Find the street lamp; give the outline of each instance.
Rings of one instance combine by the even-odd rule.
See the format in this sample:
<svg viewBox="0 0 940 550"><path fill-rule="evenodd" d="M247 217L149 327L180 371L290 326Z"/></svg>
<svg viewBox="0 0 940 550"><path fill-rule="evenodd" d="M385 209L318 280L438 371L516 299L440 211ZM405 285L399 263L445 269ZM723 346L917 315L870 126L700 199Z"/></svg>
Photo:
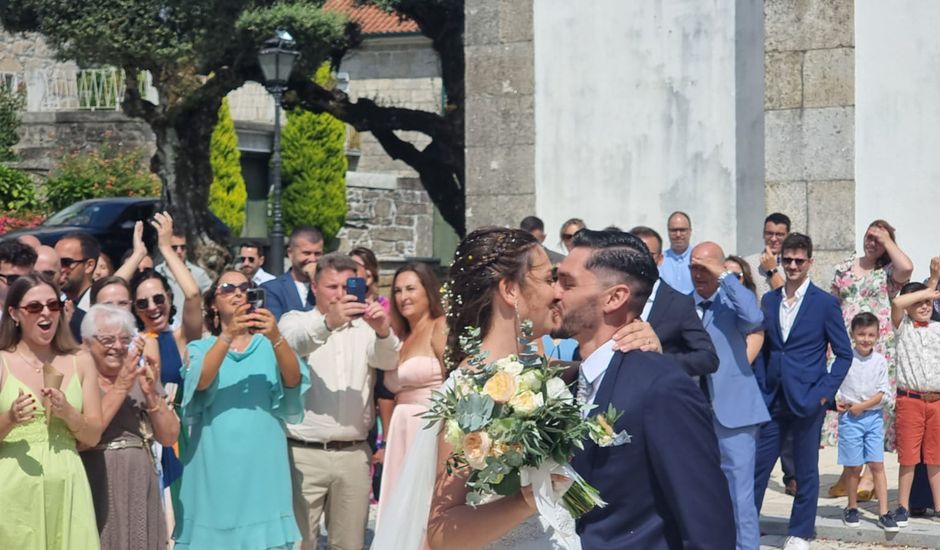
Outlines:
<svg viewBox="0 0 940 550"><path fill-rule="evenodd" d="M289 33L282 29L275 31L275 36L265 42L264 47L258 54L258 61L264 76L264 85L275 101L273 152L270 162L270 178L273 191L273 220L270 238L270 270L275 275L282 275L284 266L284 239L283 216L281 204L281 190L280 117L281 103L293 65L299 53L292 49L294 42Z"/></svg>

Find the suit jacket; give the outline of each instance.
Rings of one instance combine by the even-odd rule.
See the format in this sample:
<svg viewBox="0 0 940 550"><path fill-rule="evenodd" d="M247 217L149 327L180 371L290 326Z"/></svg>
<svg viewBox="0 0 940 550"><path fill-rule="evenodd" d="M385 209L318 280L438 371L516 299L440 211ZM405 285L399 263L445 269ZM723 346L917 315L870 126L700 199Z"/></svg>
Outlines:
<svg viewBox="0 0 940 550"><path fill-rule="evenodd" d="M689 376L701 376L717 372L719 365L719 360L711 340L695 310L695 303L691 296L682 294L661 280L649 314L648 320L661 343L663 354L673 358Z"/></svg>
<svg viewBox="0 0 940 550"><path fill-rule="evenodd" d="M709 406L697 385L681 370L674 360L661 354L632 351L614 355L597 392L593 414L606 410L609 403L623 413L614 426L616 431L626 430L632 440L620 446L600 447L587 440L584 449L574 455L572 465L600 494L609 506L591 510L576 522L583 548L663 550L685 548L726 550L735 548L735 525L728 485L720 466L720 455Z"/></svg>
<svg viewBox="0 0 940 550"><path fill-rule="evenodd" d="M748 334L763 327L763 315L754 294L733 277L727 276L721 279L717 293L710 308L704 311L703 324L710 337L719 358L719 369L709 376L710 396L716 420L725 428L731 429L760 424L771 420L756 379L754 370L748 362L746 338Z"/></svg>
<svg viewBox="0 0 940 550"><path fill-rule="evenodd" d="M266 308L272 312L278 321L284 313L295 310L302 311L311 311L316 303L311 290L311 298L307 304L302 302L298 293L293 279L289 271L272 280L265 282L261 286L266 292Z"/></svg>
<svg viewBox="0 0 940 550"><path fill-rule="evenodd" d="M764 360L759 369L758 376L766 403L770 404L779 390L783 391L788 406L796 416L805 417L815 414L819 411L819 402L824 396L832 405L836 393L851 366L853 354L837 298L809 283L787 340L784 341L780 326L779 313L785 287L766 293L761 301L765 319L765 339L762 351ZM827 351L830 346L835 359L827 371Z"/></svg>

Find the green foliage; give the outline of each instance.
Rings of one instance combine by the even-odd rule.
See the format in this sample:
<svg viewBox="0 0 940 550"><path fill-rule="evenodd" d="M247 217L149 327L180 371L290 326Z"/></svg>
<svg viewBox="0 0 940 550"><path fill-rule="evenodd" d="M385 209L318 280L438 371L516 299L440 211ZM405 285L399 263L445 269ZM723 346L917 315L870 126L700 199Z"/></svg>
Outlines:
<svg viewBox="0 0 940 550"><path fill-rule="evenodd" d="M334 238L344 223L347 210L345 176L348 164L345 154L345 124L327 114L317 114L307 111L290 112L282 134L282 175L285 187L282 199L287 234L297 225L310 224L320 227L328 241ZM329 78L329 67L324 63L318 70L314 79L321 83Z"/></svg>
<svg viewBox="0 0 940 550"><path fill-rule="evenodd" d="M115 151L105 142L97 152L67 154L61 163L53 172L45 184L46 207L54 211L59 210L75 202L91 198L126 196L157 196L161 190L158 178L145 167L145 153L141 150Z"/></svg>
<svg viewBox="0 0 940 550"><path fill-rule="evenodd" d="M233 235L240 235L245 219L245 205L247 198L247 192L241 169L236 130L230 112L227 99L224 99L219 110L218 121L212 133L210 148L210 156L213 172L213 178L209 191L209 209L229 227Z"/></svg>
<svg viewBox="0 0 940 550"><path fill-rule="evenodd" d="M0 210L8 212L28 210L34 210L39 207L33 183L25 173L0 164Z"/></svg>
<svg viewBox="0 0 940 550"><path fill-rule="evenodd" d="M20 114L25 104L25 94L20 90L12 90L4 85L0 85L0 161L7 161L15 158L12 148L19 140L17 130L20 124Z"/></svg>

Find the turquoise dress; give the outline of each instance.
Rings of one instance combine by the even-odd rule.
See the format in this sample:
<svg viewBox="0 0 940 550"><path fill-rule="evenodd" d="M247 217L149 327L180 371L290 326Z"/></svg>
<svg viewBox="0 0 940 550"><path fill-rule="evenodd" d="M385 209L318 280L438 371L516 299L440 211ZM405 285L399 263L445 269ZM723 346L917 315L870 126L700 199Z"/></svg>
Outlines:
<svg viewBox="0 0 940 550"><path fill-rule="evenodd" d="M228 352L213 383L204 390L196 390L206 353L216 340L214 336L188 344L190 366L184 372L183 423L191 428L188 448L183 460L184 470L180 495L183 513L177 519L174 535L177 549L234 549L257 550L273 548L291 548L301 537L293 512L291 476L288 458L285 423L299 423L303 417L303 395L310 385L307 365L299 360L302 382L295 388L286 388L282 385L272 345L265 336L255 335L243 352Z"/></svg>

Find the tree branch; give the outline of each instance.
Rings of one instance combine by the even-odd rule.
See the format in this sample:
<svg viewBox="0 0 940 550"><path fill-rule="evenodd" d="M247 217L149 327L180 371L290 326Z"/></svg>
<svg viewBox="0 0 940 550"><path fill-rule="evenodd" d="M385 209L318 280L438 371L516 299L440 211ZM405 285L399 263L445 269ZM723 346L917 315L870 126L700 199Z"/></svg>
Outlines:
<svg viewBox="0 0 940 550"><path fill-rule="evenodd" d="M130 66L123 67L125 79L125 85L124 96L121 104L121 108L124 113L131 117L140 118L152 126L158 118L160 114L156 105L141 96L138 75L140 70L136 67Z"/></svg>

